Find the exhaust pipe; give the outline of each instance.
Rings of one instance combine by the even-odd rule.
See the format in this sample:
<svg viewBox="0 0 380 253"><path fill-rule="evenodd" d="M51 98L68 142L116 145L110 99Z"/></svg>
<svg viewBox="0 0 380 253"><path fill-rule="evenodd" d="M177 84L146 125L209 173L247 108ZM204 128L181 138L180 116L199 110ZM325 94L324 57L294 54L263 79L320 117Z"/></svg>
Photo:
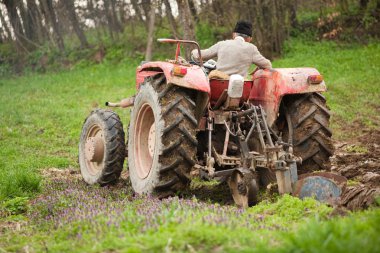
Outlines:
<svg viewBox="0 0 380 253"><path fill-rule="evenodd" d="M110 102L106 102L105 105L109 107L118 107L125 108L130 107L134 105L134 101L135 97L134 96L132 97L126 98L121 100L121 101L116 103Z"/></svg>

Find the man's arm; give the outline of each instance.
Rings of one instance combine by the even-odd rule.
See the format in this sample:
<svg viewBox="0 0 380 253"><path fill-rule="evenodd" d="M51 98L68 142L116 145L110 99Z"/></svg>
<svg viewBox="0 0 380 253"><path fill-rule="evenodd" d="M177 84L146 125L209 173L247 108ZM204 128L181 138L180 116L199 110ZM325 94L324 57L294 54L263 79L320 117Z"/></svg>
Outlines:
<svg viewBox="0 0 380 253"><path fill-rule="evenodd" d="M270 60L267 59L263 56L261 54L258 50L256 46L254 46L254 49L252 63L261 68L266 69L270 69L272 68L272 64L271 64Z"/></svg>
<svg viewBox="0 0 380 253"><path fill-rule="evenodd" d="M207 61L208 60L217 56L217 55L218 50L219 46L220 41L209 48L204 50L201 50L201 53L202 59ZM192 55L195 59L199 59L198 51L197 49L193 49L191 53Z"/></svg>

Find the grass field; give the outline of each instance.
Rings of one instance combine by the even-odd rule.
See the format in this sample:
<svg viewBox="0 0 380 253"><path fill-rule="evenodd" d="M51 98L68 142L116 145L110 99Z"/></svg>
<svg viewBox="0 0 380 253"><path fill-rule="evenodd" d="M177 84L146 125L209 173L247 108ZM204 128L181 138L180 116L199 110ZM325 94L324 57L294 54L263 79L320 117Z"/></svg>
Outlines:
<svg viewBox="0 0 380 253"><path fill-rule="evenodd" d="M0 224L28 222L28 226L17 229L0 230L0 251L61 252L119 251L126 252L153 251L187 251L192 252L257 251L306 252L315 251L346 252L350 249L358 249L362 252L380 252L380 213L378 209L352 214L347 217L330 219L330 209L311 200L303 201L286 196L271 203L262 203L244 212L231 206L221 206L193 199L170 199L162 202L133 197L129 185L123 190L85 186L81 180L65 181L49 181L42 179L41 173L48 168L71 169L78 170L77 149L81 126L87 114L95 107L102 107L105 101L116 101L134 93L134 73L137 62L132 61L128 64L113 66L105 64L58 73L34 74L0 80L0 215ZM284 57L273 62L275 67L294 67L309 66L318 68L324 76L329 89L327 99L333 113L332 124L336 138L345 139L358 133L341 131L341 127L359 123L366 127L379 128L380 88L379 84L380 56L380 43L373 43L367 46L338 45L334 43L309 43L296 40L289 40ZM126 126L130 110L117 110ZM22 214L8 216L4 213Z"/></svg>

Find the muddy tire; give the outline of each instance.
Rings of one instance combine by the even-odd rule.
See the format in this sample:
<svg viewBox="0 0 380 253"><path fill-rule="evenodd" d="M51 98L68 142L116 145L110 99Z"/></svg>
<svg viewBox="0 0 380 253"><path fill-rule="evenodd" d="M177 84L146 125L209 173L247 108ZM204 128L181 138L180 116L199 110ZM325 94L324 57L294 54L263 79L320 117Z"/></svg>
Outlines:
<svg viewBox="0 0 380 253"><path fill-rule="evenodd" d="M125 135L123 130L123 126L118 115L110 110L96 109L88 116L83 125L79 146L79 161L82 177L89 184L93 184L97 183L101 185L106 185L115 182L120 176L123 167L125 156Z"/></svg>
<svg viewBox="0 0 380 253"><path fill-rule="evenodd" d="M197 146L196 131L198 123L194 115L195 109L195 103L190 97L188 92L184 89L167 83L164 75L156 75L155 77L147 79L141 86L138 94L135 99L134 106L131 113L128 142L128 161L130 178L134 191L140 194L147 194L156 193L160 195L175 193L179 190L184 188L189 183L189 174L190 170L195 163L196 148Z"/></svg>
<svg viewBox="0 0 380 253"><path fill-rule="evenodd" d="M330 111L326 105L326 100L320 93L311 93L307 94L297 95L288 97L285 101L286 107L290 115L291 123L293 127L293 133L292 137L294 154L302 158L302 164L298 166L299 175L300 174L321 170L329 170L330 168L329 158L334 152L334 148L331 137L332 136L332 132L329 128ZM283 140L288 141L287 137Z"/></svg>

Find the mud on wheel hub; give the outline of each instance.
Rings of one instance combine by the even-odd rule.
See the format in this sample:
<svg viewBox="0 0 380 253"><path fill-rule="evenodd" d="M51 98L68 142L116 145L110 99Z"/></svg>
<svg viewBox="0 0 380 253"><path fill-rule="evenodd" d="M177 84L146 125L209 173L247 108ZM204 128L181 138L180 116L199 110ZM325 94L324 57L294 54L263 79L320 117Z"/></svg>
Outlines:
<svg viewBox="0 0 380 253"><path fill-rule="evenodd" d="M100 171L103 167L104 153L104 143L103 132L101 128L97 125L93 125L88 132L86 139L85 146L85 159L90 173L94 175Z"/></svg>

